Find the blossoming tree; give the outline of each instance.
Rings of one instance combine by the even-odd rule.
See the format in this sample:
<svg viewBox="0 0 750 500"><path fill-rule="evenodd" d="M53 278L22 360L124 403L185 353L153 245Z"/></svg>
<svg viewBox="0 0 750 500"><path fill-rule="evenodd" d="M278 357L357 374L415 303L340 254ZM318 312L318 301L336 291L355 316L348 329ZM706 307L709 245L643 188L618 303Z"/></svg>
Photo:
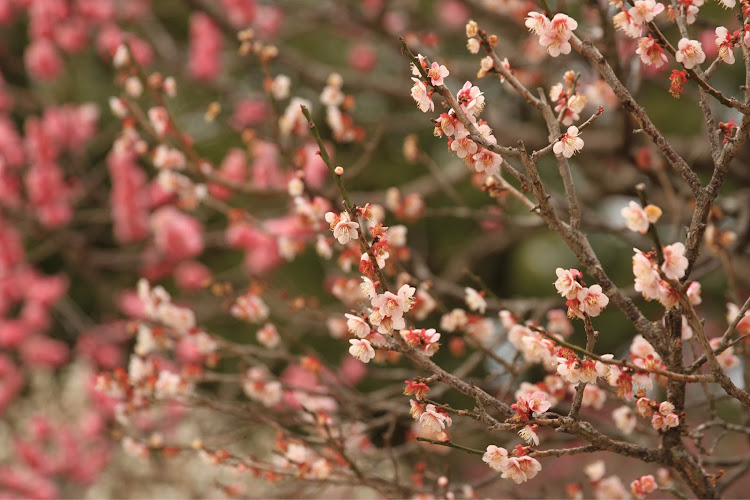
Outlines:
<svg viewBox="0 0 750 500"><path fill-rule="evenodd" d="M0 453L0 493L9 497L192 495L471 498L482 496L631 498L737 496L748 488L750 417L750 276L747 265L750 219L744 146L750 134L750 2L721 1L723 9L696 0L558 3L439 0L428 10L414 2L186 1L163 6L147 0L0 0L0 22L14 51L3 51L0 105L0 430L12 446ZM315 56L328 35L340 38L335 65L323 63ZM326 22L325 33L305 29Z"/></svg>

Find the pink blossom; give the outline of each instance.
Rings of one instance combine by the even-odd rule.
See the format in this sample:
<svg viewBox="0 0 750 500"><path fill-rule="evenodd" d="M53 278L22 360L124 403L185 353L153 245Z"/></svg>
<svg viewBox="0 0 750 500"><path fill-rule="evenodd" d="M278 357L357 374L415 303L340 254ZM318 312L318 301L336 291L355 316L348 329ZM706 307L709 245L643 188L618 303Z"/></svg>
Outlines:
<svg viewBox="0 0 750 500"><path fill-rule="evenodd" d="M628 435L632 433L636 426L637 422L633 410L627 404L619 407L612 412L612 416L616 426L623 434Z"/></svg>
<svg viewBox="0 0 750 500"><path fill-rule="evenodd" d="M642 24L636 22L633 18L631 14L623 9L623 10L613 16L613 22L616 29L621 31L631 38L638 38L641 36L643 27Z"/></svg>
<svg viewBox="0 0 750 500"><path fill-rule="evenodd" d="M735 60L734 51L734 38L725 27L720 26L715 29L716 38L715 43L718 49L719 57L727 64L734 64Z"/></svg>
<svg viewBox="0 0 750 500"><path fill-rule="evenodd" d="M372 71L378 63L378 55L376 50L371 44L365 43L358 43L349 50L347 57L348 63L354 70L365 73Z"/></svg>
<svg viewBox="0 0 750 500"><path fill-rule="evenodd" d="M578 137L579 133L578 128L574 126L570 126L567 131L553 146L553 150L555 154L562 154L565 158L570 158L582 149L584 145L584 141Z"/></svg>
<svg viewBox="0 0 750 500"><path fill-rule="evenodd" d="M433 111L434 109L434 104L431 98L431 90L428 91L428 89L424 82L416 78L411 79L415 82L411 90L411 95L418 107L422 112Z"/></svg>
<svg viewBox="0 0 750 500"><path fill-rule="evenodd" d="M649 475L645 476L642 476L635 480L631 484L631 491L636 498L643 499L650 493L657 490L658 486L655 479L653 475Z"/></svg>
<svg viewBox="0 0 750 500"><path fill-rule="evenodd" d="M171 206L159 208L151 217L150 223L154 236L154 242L158 250L168 259L177 261L194 257L202 253L204 246L202 235L203 231L202 224L196 219L183 213Z"/></svg>
<svg viewBox="0 0 750 500"><path fill-rule="evenodd" d="M583 288L578 291L577 297L580 303L580 310L592 317L596 317L600 314L601 310L605 308L609 302L609 298L603 293L600 285L592 285L591 287Z"/></svg>
<svg viewBox="0 0 750 500"><path fill-rule="evenodd" d="M468 114L471 117L475 117L479 115L483 109L485 104L485 99L482 91L477 87L472 85L471 81L466 81L462 88L457 93L456 97L464 112Z"/></svg>
<svg viewBox="0 0 750 500"><path fill-rule="evenodd" d="M432 404L427 404L424 410L419 417L419 422L423 428L425 428L435 433L439 433L452 424L452 420L449 415Z"/></svg>
<svg viewBox="0 0 750 500"><path fill-rule="evenodd" d="M695 40L690 40L686 38L682 38L678 44L678 50L675 56L676 61L683 64L686 69L691 69L695 66L704 62L706 57L706 56L702 49L701 43Z"/></svg>
<svg viewBox="0 0 750 500"><path fill-rule="evenodd" d="M449 71L444 65L440 65L436 62L433 62L430 68L427 72L433 86L440 86L444 84L443 79L449 75Z"/></svg>
<svg viewBox="0 0 750 500"><path fill-rule="evenodd" d="M527 18L525 20L525 26L530 30L528 31L534 32L537 36L541 36L548 28L549 30L550 21L544 14L532 11L527 14Z"/></svg>
<svg viewBox="0 0 750 500"><path fill-rule="evenodd" d="M212 81L216 79L221 71L221 52L223 44L223 39L220 30L209 16L202 12L195 12L190 19L190 44L189 67L191 75L197 80Z"/></svg>
<svg viewBox="0 0 750 500"><path fill-rule="evenodd" d="M640 24L652 22L656 15L657 15L664 11L665 8L663 4L659 3L654 0L634 0L633 5L627 12L632 16L634 22Z"/></svg>
<svg viewBox="0 0 750 500"><path fill-rule="evenodd" d="M644 297L648 300L658 299L660 295L660 277L657 270L656 264L638 249L634 249L635 253L632 260L633 266L633 271L635 278L635 290L642 293Z"/></svg>
<svg viewBox="0 0 750 500"><path fill-rule="evenodd" d="M39 80L47 81L52 80L58 77L63 68L63 63L53 43L47 39L40 39L33 42L26 50L24 59L27 70L32 77Z"/></svg>
<svg viewBox="0 0 750 500"><path fill-rule="evenodd" d="M540 35L539 43L546 48L550 56L556 57L562 54L569 54L571 50L571 46L569 40L573 32L578 26L575 20L564 14L558 13L552 19Z"/></svg>
<svg viewBox="0 0 750 500"><path fill-rule="evenodd" d="M375 354L374 350L371 345L369 341L365 339L350 339L349 341L351 345L349 349L349 353L354 357L358 359L364 363L367 363L374 358Z"/></svg>
<svg viewBox="0 0 750 500"><path fill-rule="evenodd" d="M664 247L663 248L664 261L661 268L667 278L674 280L681 279L685 274L688 264L688 260L684 255L685 251L685 247L683 243L678 242Z"/></svg>
<svg viewBox="0 0 750 500"><path fill-rule="evenodd" d="M583 288L578 280L582 278L580 271L573 269L566 270L561 268L557 268L556 273L558 278L554 283L555 286L558 292L562 296L569 299L575 298L578 296L578 292Z"/></svg>
<svg viewBox="0 0 750 500"><path fill-rule="evenodd" d="M369 324L361 317L346 313L345 316L347 319L347 326L350 332L360 338L365 338L370 334L371 330Z"/></svg>
<svg viewBox="0 0 750 500"><path fill-rule="evenodd" d="M488 175L497 175L499 172L499 168L502 163L502 157L498 154L483 148L480 148L478 152L473 155L472 159L474 163L474 167L477 172L483 172Z"/></svg>
<svg viewBox="0 0 750 500"><path fill-rule="evenodd" d="M502 478L507 478L513 480L516 484L520 484L529 480L536 476L542 468L541 464L534 458L528 456L510 457L502 472Z"/></svg>
<svg viewBox="0 0 750 500"><path fill-rule="evenodd" d="M508 464L508 451L495 445L488 445L482 459L486 463L493 469L497 471L502 471L506 469Z"/></svg>

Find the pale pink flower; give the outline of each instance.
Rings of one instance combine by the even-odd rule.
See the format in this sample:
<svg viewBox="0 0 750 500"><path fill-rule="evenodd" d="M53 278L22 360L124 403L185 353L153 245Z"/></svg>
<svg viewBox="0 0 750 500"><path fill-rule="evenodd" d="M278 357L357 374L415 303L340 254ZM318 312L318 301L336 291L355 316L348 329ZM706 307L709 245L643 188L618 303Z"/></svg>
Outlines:
<svg viewBox="0 0 750 500"><path fill-rule="evenodd" d="M636 335L633 340L630 347L629 351L631 356L635 357L644 358L653 357L658 360L661 360L652 345L641 335Z"/></svg>
<svg viewBox="0 0 750 500"><path fill-rule="evenodd" d="M655 479L653 475L648 475L646 476L642 476L635 480L631 484L631 491L636 498L641 499L645 498L648 494L659 489Z"/></svg>
<svg viewBox="0 0 750 500"><path fill-rule="evenodd" d="M579 292L582 288L581 284L576 280L582 278L580 271L573 269L566 270L561 268L556 268L556 274L558 278L554 283L555 286L558 292L563 297L570 299L576 298Z"/></svg>
<svg viewBox="0 0 750 500"><path fill-rule="evenodd" d="M584 473L588 478L590 482L595 483L599 482L603 478L606 471L605 463L601 460L597 460L584 466Z"/></svg>
<svg viewBox="0 0 750 500"><path fill-rule="evenodd" d="M478 39L472 38L467 41L467 48L469 52L473 54L477 54L478 53L481 46L481 45Z"/></svg>
<svg viewBox="0 0 750 500"><path fill-rule="evenodd" d="M607 397L606 392L595 385L590 384L585 386L582 401L582 407L587 408L593 408L597 410L602 409Z"/></svg>
<svg viewBox="0 0 750 500"><path fill-rule="evenodd" d="M374 299L377 295L377 289L371 279L362 275L362 282L360 286L363 295L370 300Z"/></svg>
<svg viewBox="0 0 750 500"><path fill-rule="evenodd" d="M571 46L569 40L572 35L573 30L577 29L577 21L564 14L558 12L546 26L544 30L540 35L539 43L546 48L550 56L556 57L562 54L569 54L571 50Z"/></svg>
<svg viewBox="0 0 750 500"><path fill-rule="evenodd" d="M510 457L502 473L502 478L508 478L512 480L517 484L523 483L536 476L542 468L541 464L534 458L527 456L522 456L518 457Z"/></svg>
<svg viewBox="0 0 750 500"><path fill-rule="evenodd" d="M652 65L656 68L661 67L668 59L662 47L656 42L650 34L648 37L643 37L638 40L638 49L636 50L636 54L640 55L642 62L647 65Z"/></svg>
<svg viewBox="0 0 750 500"><path fill-rule="evenodd" d="M520 437L529 445L539 446L539 438L535 431L536 426L532 426L526 425L518 432L519 437Z"/></svg>
<svg viewBox="0 0 750 500"><path fill-rule="evenodd" d="M674 412L675 408L674 404L668 401L663 401L665 402L660 403L658 411L662 414L666 416L667 415Z"/></svg>
<svg viewBox="0 0 750 500"><path fill-rule="evenodd" d="M472 288L466 286L465 291L465 300L470 310L474 311L478 311L480 314L484 314L487 306L486 300L484 299L483 295L478 292Z"/></svg>
<svg viewBox="0 0 750 500"><path fill-rule="evenodd" d="M629 406L624 405L619 407L612 412L612 416L616 426L623 434L628 435L632 433L636 426L637 421L634 412Z"/></svg>
<svg viewBox="0 0 750 500"><path fill-rule="evenodd" d="M733 368L739 364L739 359L734 353L734 347L729 347L720 354L716 356L718 362L720 366L723 370L729 370ZM721 338L714 338L710 340L710 344L712 349L716 349L720 342Z"/></svg>
<svg viewBox="0 0 750 500"><path fill-rule="evenodd" d="M422 112L433 111L434 109L434 104L431 98L430 92L424 82L416 78L411 78L415 82L411 90L411 95L418 107Z"/></svg>
<svg viewBox="0 0 750 500"><path fill-rule="evenodd" d="M452 420L445 412L441 411L433 404L427 404L424 410L419 417L419 421L422 427L436 433L442 432L446 427L452 425Z"/></svg>
<svg viewBox="0 0 750 500"><path fill-rule="evenodd" d="M503 471L507 467L508 461L508 452L506 449L492 445L488 445L482 459L486 463L493 469L497 471Z"/></svg>
<svg viewBox="0 0 750 500"><path fill-rule="evenodd" d="M477 172L483 172L488 175L497 175L499 172L499 168L502 163L502 157L498 154L483 148L481 148L477 153L472 156L472 160L474 161L474 167Z"/></svg>
<svg viewBox="0 0 750 500"><path fill-rule="evenodd" d="M542 414L551 408L552 404L547 398L547 394L541 391L535 391L532 393L528 393L519 400L519 404L523 399L523 403L530 413L532 413L535 417Z"/></svg>
<svg viewBox="0 0 750 500"><path fill-rule="evenodd" d="M548 28L550 24L550 21L544 14L532 11L528 13L525 21L525 25L530 31L534 32L537 36L541 36Z"/></svg>
<svg viewBox="0 0 750 500"><path fill-rule="evenodd" d="M443 79L449 75L449 71L444 65L440 65L436 62L433 62L430 68L427 73L430 79L433 86L439 86L444 84Z"/></svg>
<svg viewBox="0 0 750 500"><path fill-rule="evenodd" d="M664 11L665 8L663 4L658 3L654 0L636 0L633 4L634 6L629 9L628 12L632 17L634 22L640 24L651 22L655 16Z"/></svg>
<svg viewBox="0 0 750 500"><path fill-rule="evenodd" d="M351 345L349 349L349 353L354 357L363 362L363 363L367 363L374 358L375 354L374 350L371 345L369 341L364 339L350 339L349 341Z"/></svg>
<svg viewBox="0 0 750 500"><path fill-rule="evenodd" d="M701 42L694 40L690 40L686 38L682 38L678 44L678 50L675 56L676 61L682 63L686 69L691 69L695 66L704 62L706 57L705 53L703 52Z"/></svg>
<svg viewBox="0 0 750 500"><path fill-rule="evenodd" d="M453 332L464 328L468 322L468 319L465 311L457 308L445 314L441 317L440 326L441 330L448 332Z"/></svg>
<svg viewBox="0 0 750 500"><path fill-rule="evenodd" d="M515 348L520 351L525 351L524 338L528 336L534 337L538 337L539 335L533 332L528 328L521 324L513 324L508 330L508 339Z"/></svg>
<svg viewBox="0 0 750 500"><path fill-rule="evenodd" d="M727 64L734 64L735 60L734 51L734 42L730 33L725 27L717 27L715 30L716 38L715 42L718 49L718 56Z"/></svg>
<svg viewBox="0 0 750 500"><path fill-rule="evenodd" d="M259 323L266 320L269 314L269 308L259 296L251 293L247 293L238 297L230 309L230 314L235 317L253 323Z"/></svg>
<svg viewBox="0 0 750 500"><path fill-rule="evenodd" d="M628 11L621 11L613 16L613 23L616 29L621 31L631 38L637 38L641 37L642 31L642 24L636 22Z"/></svg>
<svg viewBox="0 0 750 500"><path fill-rule="evenodd" d="M674 280L678 280L684 276L688 265L688 260L684 255L685 251L685 247L683 243L678 242L663 248L664 261L661 268L667 278Z"/></svg>
<svg viewBox="0 0 750 500"><path fill-rule="evenodd" d="M479 115L483 109L485 104L485 99L482 91L477 87L472 85L471 81L466 81L461 90L457 93L456 97L464 112L470 115L470 118Z"/></svg>
<svg viewBox="0 0 750 500"><path fill-rule="evenodd" d="M534 335L527 335L521 338L521 348L520 350L523 354L525 360L530 363L541 363L551 369L555 367L555 359L553 355L555 345L551 340Z"/></svg>
<svg viewBox="0 0 750 500"><path fill-rule="evenodd" d="M686 291L686 295L692 305L697 305L701 304L702 300L701 295L701 284L696 281L691 282Z"/></svg>
<svg viewBox="0 0 750 500"><path fill-rule="evenodd" d="M635 253L632 260L633 266L633 271L635 278L635 290L642 293L647 300L659 299L660 293L660 277L656 269L656 265L638 249L634 249Z"/></svg>
<svg viewBox="0 0 750 500"><path fill-rule="evenodd" d="M578 128L574 126L570 126L565 134L554 144L553 148L554 154L562 154L565 158L570 158L582 149L584 142L579 136L578 138L579 133Z"/></svg>
<svg viewBox="0 0 750 500"><path fill-rule="evenodd" d="M603 293L600 285L593 285L590 287L581 289L578 292L577 298L579 302L580 311L592 317L596 317L600 314L601 310L605 308L609 302L609 298Z"/></svg>
<svg viewBox="0 0 750 500"><path fill-rule="evenodd" d="M152 127L159 137L164 136L168 128L169 122L169 117L167 109L158 105L157 107L153 107L148 110L148 117Z"/></svg>
<svg viewBox="0 0 750 500"><path fill-rule="evenodd" d="M451 142L450 149L457 154L458 158L465 159L468 155L471 159L478 150L478 145L471 139L467 136L456 138Z"/></svg>
<svg viewBox="0 0 750 500"><path fill-rule="evenodd" d="M624 207L621 211L621 215L626 219L626 225L629 230L643 234L648 233L649 224L654 224L660 217L662 213L661 209L653 205L648 205L644 209L634 201L630 201L628 207Z"/></svg>
<svg viewBox="0 0 750 500"><path fill-rule="evenodd" d="M347 326L350 332L360 338L365 338L372 331L369 325L362 317L353 315L348 313L344 315L347 319Z"/></svg>
<svg viewBox="0 0 750 500"><path fill-rule="evenodd" d="M623 484L620 478L616 474L605 478L592 485L594 492L594 497L598 500L626 500L630 498L629 492Z"/></svg>

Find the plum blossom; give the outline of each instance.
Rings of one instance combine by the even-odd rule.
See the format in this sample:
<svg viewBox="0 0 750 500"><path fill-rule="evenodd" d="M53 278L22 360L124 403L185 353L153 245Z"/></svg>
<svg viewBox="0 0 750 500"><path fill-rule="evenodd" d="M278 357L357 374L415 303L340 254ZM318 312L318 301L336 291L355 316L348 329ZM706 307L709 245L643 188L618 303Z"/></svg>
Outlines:
<svg viewBox="0 0 750 500"><path fill-rule="evenodd" d="M638 49L636 50L636 54L640 55L642 62L647 65L652 65L656 68L661 67L668 59L662 47L656 42L650 34L648 37L641 37L638 41Z"/></svg>
<svg viewBox="0 0 750 500"><path fill-rule="evenodd" d="M419 422L423 428L425 428L435 433L439 433L452 424L452 420L449 415L432 404L427 404L423 411L419 417Z"/></svg>
<svg viewBox="0 0 750 500"><path fill-rule="evenodd" d="M478 152L473 155L472 159L474 163L474 167L477 172L483 172L488 175L497 175L499 172L499 168L502 163L502 157L498 154L483 148L480 148Z"/></svg>
<svg viewBox="0 0 750 500"><path fill-rule="evenodd" d="M583 288L579 281L582 277L580 271L573 269L566 270L561 268L556 268L556 274L558 278L554 283L555 286L558 292L563 297L570 299L576 298L579 291Z"/></svg>
<svg viewBox="0 0 750 500"><path fill-rule="evenodd" d="M676 61L683 64L686 69L691 69L697 65L703 63L705 60L706 56L699 41L682 38L678 44L678 50L675 56Z"/></svg>
<svg viewBox="0 0 750 500"><path fill-rule="evenodd" d="M644 234L648 232L649 224L655 224L662 215L662 210L658 207L654 205L648 205L643 209L635 201L630 201L628 207L624 207L621 211L621 215L625 218L627 228L632 231Z"/></svg>
<svg viewBox="0 0 750 500"><path fill-rule="evenodd" d="M359 236L358 230L360 225L356 222L352 222L348 212L343 212L339 215L337 215L333 212L327 212L325 215L325 219L328 223L333 234L340 244L345 245L351 240L356 240Z"/></svg>
<svg viewBox="0 0 750 500"><path fill-rule="evenodd" d="M685 251L685 247L683 243L678 242L663 248L664 261L661 268L665 276L670 279L675 280L681 279L685 274L688 264L688 260L684 255Z"/></svg>
<svg viewBox="0 0 750 500"><path fill-rule="evenodd" d="M640 24L651 22L655 16L664 11L665 8L663 4L658 3L654 0L636 0L633 4L634 6L629 9L628 12L631 16L634 22Z"/></svg>
<svg viewBox="0 0 750 500"><path fill-rule="evenodd" d="M411 79L415 82L411 90L411 95L418 107L422 112L433 111L434 109L434 103L431 98L432 90L429 90L424 82L416 78Z"/></svg>
<svg viewBox="0 0 750 500"><path fill-rule="evenodd" d="M591 384L595 383L598 377L606 378L609 373L609 368L606 364L599 361L589 359L581 360L574 356L570 358L562 357L557 357L557 373L566 381L572 384L576 384L582 382ZM608 359L612 359L613 355L603 355L602 358Z"/></svg>
<svg viewBox="0 0 750 500"><path fill-rule="evenodd" d="M443 79L449 75L449 71L444 65L440 65L436 62L433 62L430 68L427 72L429 78L430 78L432 86L439 86L444 84Z"/></svg>
<svg viewBox="0 0 750 500"><path fill-rule="evenodd" d="M636 498L641 499L645 498L648 494L658 489L658 485L653 475L645 475L647 476L642 476L632 482L630 486L631 487L631 491Z"/></svg>
<svg viewBox="0 0 750 500"><path fill-rule="evenodd" d="M510 457L502 473L502 478L508 478L512 480L517 484L520 484L529 480L536 476L542 468L541 464L534 458L527 456L521 456L517 457Z"/></svg>
<svg viewBox="0 0 750 500"><path fill-rule="evenodd" d="M506 449L493 445L488 445L482 459L488 466L497 471L503 471L507 467L508 461L508 452Z"/></svg>
<svg viewBox="0 0 750 500"><path fill-rule="evenodd" d="M459 158L464 159L468 158L473 158L478 149L478 145L473 140L468 137L468 131L461 137L457 135L455 139L451 141L450 148L452 151L456 153Z"/></svg>
<svg viewBox="0 0 750 500"><path fill-rule="evenodd" d="M660 277L658 273L656 264L638 249L634 249L635 253L632 260L633 268L633 273L635 277L635 290L642 293L647 300L659 299L660 295Z"/></svg>
<svg viewBox="0 0 750 500"><path fill-rule="evenodd" d="M734 48L734 38L725 27L717 27L715 30L716 38L715 43L718 49L718 54L725 64L734 64L735 58L733 50Z"/></svg>
<svg viewBox="0 0 750 500"><path fill-rule="evenodd" d="M374 358L375 354L374 350L369 341L365 339L350 339L349 341L351 345L349 349L349 352L351 355L364 363L367 363Z"/></svg>
<svg viewBox="0 0 750 500"><path fill-rule="evenodd" d="M624 405L619 407L612 412L612 416L616 426L623 434L628 435L632 433L636 426L637 421L634 412L629 406Z"/></svg>
<svg viewBox="0 0 750 500"><path fill-rule="evenodd" d="M609 302L609 298L603 293L600 285L593 285L590 287L581 289L578 292L577 298L579 302L579 307L581 312L587 314L592 317L596 317L600 314L601 310L605 308Z"/></svg>
<svg viewBox="0 0 750 500"><path fill-rule="evenodd" d="M484 108L485 100L483 93L478 87L472 85L471 81L466 81L462 88L457 93L456 97L464 112L472 116L478 116Z"/></svg>
<svg viewBox="0 0 750 500"><path fill-rule="evenodd" d="M525 26L530 30L528 31L534 32L537 36L541 36L549 27L550 21L544 14L532 11L528 13L525 22Z"/></svg>
<svg viewBox="0 0 750 500"><path fill-rule="evenodd" d="M634 20L632 15L627 11L623 9L623 10L613 16L613 23L616 29L621 31L631 38L637 38L641 37L643 26Z"/></svg>
<svg viewBox="0 0 750 500"><path fill-rule="evenodd" d="M360 338L365 338L372 331L369 325L362 317L353 315L348 313L344 315L347 319L347 326L350 332Z"/></svg>
<svg viewBox="0 0 750 500"><path fill-rule="evenodd" d="M539 445L539 438L536 432L537 425L525 425L522 429L518 431L518 434L527 444L537 446Z"/></svg>
<svg viewBox="0 0 750 500"><path fill-rule="evenodd" d="M474 311L478 311L480 314L484 314L487 306L486 301L483 296L484 295L469 287L465 287L465 300L470 310Z"/></svg>
<svg viewBox="0 0 750 500"><path fill-rule="evenodd" d="M728 347L721 353L716 356L718 362L720 366L723 370L729 370L739 364L739 359L734 353L734 346ZM710 340L710 344L713 350L719 347L721 340L720 338L714 338Z"/></svg>
<svg viewBox="0 0 750 500"><path fill-rule="evenodd" d="M579 129L575 126L570 126L565 134L554 144L553 149L555 154L562 154L565 158L570 158L582 149L584 145L584 141L579 137Z"/></svg>
<svg viewBox="0 0 750 500"><path fill-rule="evenodd" d="M561 13L557 13L551 20L546 23L542 20L544 27L543 31L539 34L540 38L539 41L540 45L546 47L550 56L556 57L562 54L569 54L571 50L571 46L569 40L573 32L578 26L576 21L570 17ZM527 19L527 26L529 26L529 20L531 17ZM536 22L531 25L537 26Z"/></svg>

